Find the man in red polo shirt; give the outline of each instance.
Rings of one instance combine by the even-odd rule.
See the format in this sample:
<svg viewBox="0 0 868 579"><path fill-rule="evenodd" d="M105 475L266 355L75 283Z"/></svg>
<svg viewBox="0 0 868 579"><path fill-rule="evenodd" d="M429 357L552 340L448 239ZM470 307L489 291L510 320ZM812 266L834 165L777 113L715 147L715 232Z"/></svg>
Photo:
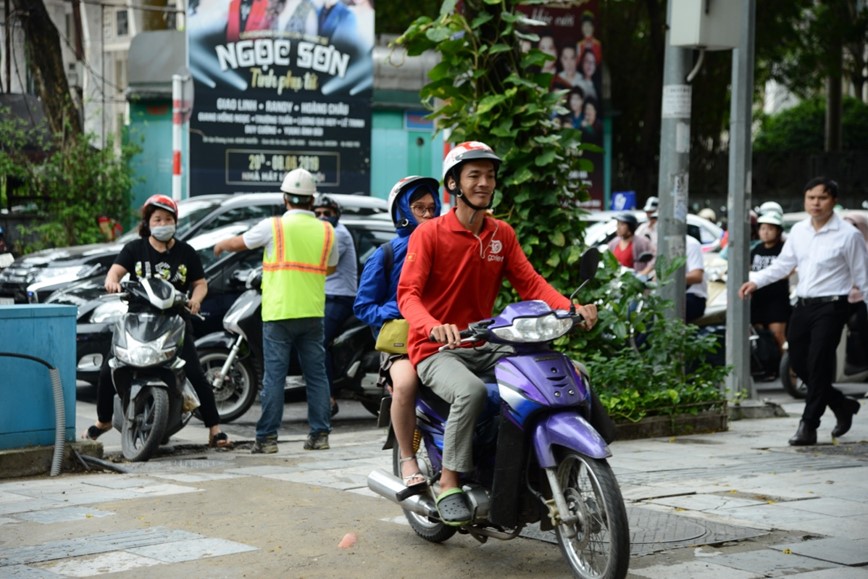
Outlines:
<svg viewBox="0 0 868 579"><path fill-rule="evenodd" d="M473 470L472 438L475 421L482 409L487 395L484 383L477 375L486 371L511 350L507 345L486 344L479 346L461 344L459 332L471 323L491 316L496 297L506 277L524 300L540 299L557 309L569 310L570 302L539 275L527 259L510 225L489 215L487 210L492 204L500 158L484 143L472 141L458 144L444 159L444 183L448 191L457 197L456 205L448 214L420 225L411 236L398 288L399 309L409 323L408 353L423 383L451 405L445 433L441 490L437 505L441 520L446 524L460 526L470 521L471 511L460 486L459 473ZM585 317L588 329L597 322L596 305L580 306L576 310Z"/></svg>

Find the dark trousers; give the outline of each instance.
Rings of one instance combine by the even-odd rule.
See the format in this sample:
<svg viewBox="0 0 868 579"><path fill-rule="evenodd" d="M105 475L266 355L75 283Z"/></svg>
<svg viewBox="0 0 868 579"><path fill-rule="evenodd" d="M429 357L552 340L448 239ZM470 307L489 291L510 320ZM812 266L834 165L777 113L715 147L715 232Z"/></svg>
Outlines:
<svg viewBox="0 0 868 579"><path fill-rule="evenodd" d="M326 355L326 371L330 390L333 396L338 389L334 386L334 378L333 357L331 351L331 346L332 342L338 335L345 322L353 315L354 296L328 296L327 294L326 299L324 317L324 343Z"/></svg>
<svg viewBox="0 0 868 579"><path fill-rule="evenodd" d="M685 297L685 321L689 323L703 316L706 306L706 299L693 294L688 293Z"/></svg>
<svg viewBox="0 0 868 579"><path fill-rule="evenodd" d="M821 418L827 406L834 411L840 408L844 400L843 394L832 386L835 379L836 352L850 309L845 298L836 302L796 306L788 324L787 331L790 364L797 375L805 381L807 388L806 403L802 418L808 428L819 428Z"/></svg>
<svg viewBox="0 0 868 579"><path fill-rule="evenodd" d="M213 390L206 377L199 362L198 354L195 345L192 324L187 320L185 337L180 356L185 362L184 370L187 378L191 383L200 401L199 411L206 428L219 424L219 416ZM110 356L106 356L101 367L97 387L97 415L100 422L107 423L112 421L113 411L113 402L115 391L108 362Z"/></svg>

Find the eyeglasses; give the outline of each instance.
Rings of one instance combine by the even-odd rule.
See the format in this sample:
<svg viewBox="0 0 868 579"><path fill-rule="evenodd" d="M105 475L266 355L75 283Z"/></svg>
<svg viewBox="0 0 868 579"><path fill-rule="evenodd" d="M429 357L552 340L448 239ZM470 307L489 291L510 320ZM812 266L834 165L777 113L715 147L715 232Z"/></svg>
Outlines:
<svg viewBox="0 0 868 579"><path fill-rule="evenodd" d="M333 213L329 210L314 210L314 212L315 216L320 217L332 217Z"/></svg>
<svg viewBox="0 0 868 579"><path fill-rule="evenodd" d="M433 217L436 213L436 205L425 205L415 204L410 206L411 209L414 215L418 217L423 217L429 214Z"/></svg>

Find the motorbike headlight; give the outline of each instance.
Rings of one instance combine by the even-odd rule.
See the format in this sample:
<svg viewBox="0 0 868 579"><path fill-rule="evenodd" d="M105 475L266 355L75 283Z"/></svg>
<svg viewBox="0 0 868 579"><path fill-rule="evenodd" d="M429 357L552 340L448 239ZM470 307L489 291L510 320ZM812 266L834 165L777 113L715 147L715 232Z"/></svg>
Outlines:
<svg viewBox="0 0 868 579"><path fill-rule="evenodd" d="M120 299L108 301L96 307L91 314L90 322L95 324L106 323L115 323L128 309L128 304L124 303Z"/></svg>
<svg viewBox="0 0 868 579"><path fill-rule="evenodd" d="M178 347L172 344L165 348L165 337L152 342L144 343L136 340L127 333L124 346L115 345L115 355L121 361L132 366L141 367L146 367L160 364L174 357Z"/></svg>
<svg viewBox="0 0 868 579"><path fill-rule="evenodd" d="M553 313L537 317L516 318L510 326L492 329L492 333L499 338L513 342L531 343L552 341L566 334L573 327L573 319L568 317L560 318Z"/></svg>

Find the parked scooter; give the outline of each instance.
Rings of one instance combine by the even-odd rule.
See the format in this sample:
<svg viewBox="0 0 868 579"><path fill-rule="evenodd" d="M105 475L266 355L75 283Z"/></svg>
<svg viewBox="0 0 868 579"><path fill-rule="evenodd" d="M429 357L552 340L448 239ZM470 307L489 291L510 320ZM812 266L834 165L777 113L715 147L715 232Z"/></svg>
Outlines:
<svg viewBox="0 0 868 579"><path fill-rule="evenodd" d="M228 423L242 416L253 404L260 386L263 365L261 303L261 269L257 269L246 282L249 289L240 295L226 313L223 320L224 331L206 335L196 341L201 364L213 388L221 423ZM379 353L374 350L374 340L370 329L352 316L346 322L331 346L334 375L333 379L340 390L338 396L357 400L376 417L379 412L383 391L377 384L379 368ZM286 389L304 388L299 362L293 354L290 366Z"/></svg>
<svg viewBox="0 0 868 579"><path fill-rule="evenodd" d="M194 390L184 376L184 361L179 355L185 332L185 322L180 313L186 302L186 296L164 280L156 278L145 278L138 281L124 281L121 285L121 299L128 302L135 313L124 313L114 325L109 364L116 393L114 404L113 426L122 433L122 454L129 461L147 461L164 441L185 426L199 402Z"/></svg>
<svg viewBox="0 0 868 579"><path fill-rule="evenodd" d="M627 572L630 555L628 519L619 486L606 459L612 454L603 436L595 429L600 409L590 390L588 378L578 364L550 348L551 342L573 329L583 318L574 311L554 311L542 301L528 301L511 304L498 316L472 324L461 334L467 342L487 341L514 346L516 352L498 361L493 377L486 377L489 401L478 420L474 438L475 472L463 474L462 485L473 511L473 520L459 530L484 543L489 537L506 540L517 537L525 525L539 522L541 530L554 529L561 550L574 576L582 578L623 578ZM397 446L391 433L387 445L393 449L393 474L377 469L368 476L368 488L400 506L416 534L435 544L451 538L459 529L442 523L435 505L442 465L443 440L449 405L423 386L417 405L417 430L413 445L420 468L431 486L405 488L401 478ZM580 260L583 279L590 279L596 271L600 254L592 248Z"/></svg>
<svg viewBox="0 0 868 579"><path fill-rule="evenodd" d="M862 382L868 380L868 322L863 311L853 313L844 327L836 352L836 372L835 383L854 382ZM804 399L807 394L807 387L804 381L798 377L790 366L789 359L788 344L785 344L783 356L780 361L780 379L785 390L793 397L799 399Z"/></svg>

